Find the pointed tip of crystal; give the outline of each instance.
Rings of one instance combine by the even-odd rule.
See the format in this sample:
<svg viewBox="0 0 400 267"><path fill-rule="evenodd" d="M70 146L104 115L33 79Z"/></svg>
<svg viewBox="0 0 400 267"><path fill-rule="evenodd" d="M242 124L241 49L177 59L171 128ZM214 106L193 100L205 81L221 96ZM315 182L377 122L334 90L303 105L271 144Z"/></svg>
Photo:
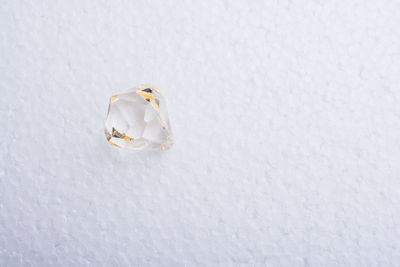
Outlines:
<svg viewBox="0 0 400 267"><path fill-rule="evenodd" d="M169 121L167 108L165 99L158 88L153 85L140 85L123 93L114 95L110 97L109 107L105 125L105 135L107 140L110 145L120 148L125 148L139 150L167 150L173 146L173 142L172 133Z"/></svg>

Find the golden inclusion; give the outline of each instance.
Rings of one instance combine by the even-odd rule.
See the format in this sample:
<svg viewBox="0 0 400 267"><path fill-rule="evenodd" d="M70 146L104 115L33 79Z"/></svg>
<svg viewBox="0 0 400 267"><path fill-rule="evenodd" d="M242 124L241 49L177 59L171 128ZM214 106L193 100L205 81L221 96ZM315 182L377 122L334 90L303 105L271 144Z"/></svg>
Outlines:
<svg viewBox="0 0 400 267"><path fill-rule="evenodd" d="M105 135L108 142L115 147L142 150L165 150L170 148L173 144L172 135L165 99L157 87L152 85L141 85L126 92L111 96L107 117L105 124Z"/></svg>

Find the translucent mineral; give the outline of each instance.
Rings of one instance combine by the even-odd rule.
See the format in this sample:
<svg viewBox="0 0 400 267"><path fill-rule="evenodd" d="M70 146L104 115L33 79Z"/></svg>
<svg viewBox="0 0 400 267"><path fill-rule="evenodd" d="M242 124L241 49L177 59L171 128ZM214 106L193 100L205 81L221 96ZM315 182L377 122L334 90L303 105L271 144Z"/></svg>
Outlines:
<svg viewBox="0 0 400 267"><path fill-rule="evenodd" d="M168 116L167 108L165 99L157 87L149 85L142 85L122 93L111 96L109 106L107 117L105 124L105 135L108 142L115 147L142 150L162 150L169 149L173 144L172 134Z"/></svg>

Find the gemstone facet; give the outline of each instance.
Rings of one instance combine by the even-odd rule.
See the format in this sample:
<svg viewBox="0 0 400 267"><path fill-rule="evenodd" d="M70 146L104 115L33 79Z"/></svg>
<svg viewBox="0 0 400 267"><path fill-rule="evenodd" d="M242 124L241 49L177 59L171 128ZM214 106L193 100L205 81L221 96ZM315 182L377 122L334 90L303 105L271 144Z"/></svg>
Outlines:
<svg viewBox="0 0 400 267"><path fill-rule="evenodd" d="M156 86L150 85L141 85L126 92L111 96L109 106L107 117L105 124L105 135L108 142L112 145L121 148L127 148L139 150L165 150L170 148L173 144L172 134L167 111L166 102L164 97Z"/></svg>

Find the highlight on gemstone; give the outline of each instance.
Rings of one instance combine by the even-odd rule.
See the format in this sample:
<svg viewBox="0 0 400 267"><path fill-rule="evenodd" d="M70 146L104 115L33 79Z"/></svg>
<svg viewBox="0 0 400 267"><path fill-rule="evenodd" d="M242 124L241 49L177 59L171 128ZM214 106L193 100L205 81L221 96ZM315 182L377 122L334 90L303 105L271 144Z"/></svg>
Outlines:
<svg viewBox="0 0 400 267"><path fill-rule="evenodd" d="M166 102L164 97L156 86L150 85L141 85L122 93L111 96L109 106L107 117L105 124L105 135L108 142L115 147L142 150L165 150L170 148L173 144L172 134L168 116Z"/></svg>

